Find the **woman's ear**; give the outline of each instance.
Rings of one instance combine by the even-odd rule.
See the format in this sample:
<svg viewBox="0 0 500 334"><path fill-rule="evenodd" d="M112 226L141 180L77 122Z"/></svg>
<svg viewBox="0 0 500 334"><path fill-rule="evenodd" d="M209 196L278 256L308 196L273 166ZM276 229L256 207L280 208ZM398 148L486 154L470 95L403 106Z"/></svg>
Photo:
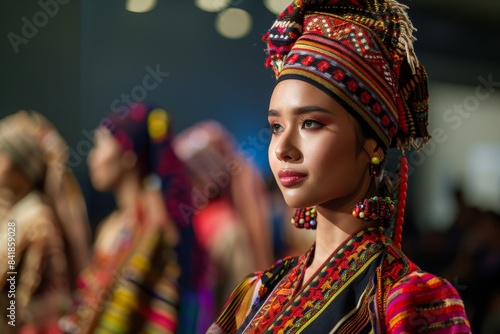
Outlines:
<svg viewBox="0 0 500 334"><path fill-rule="evenodd" d="M383 161L385 157L385 151L382 146L380 146L378 142L374 139L370 138L365 140L364 146L364 150L367 154L369 159L371 160L371 158L376 157L381 161Z"/></svg>
<svg viewBox="0 0 500 334"><path fill-rule="evenodd" d="M127 169L132 169L136 167L138 158L137 159L137 155L132 151L127 151L123 153L121 157L121 162L124 168Z"/></svg>

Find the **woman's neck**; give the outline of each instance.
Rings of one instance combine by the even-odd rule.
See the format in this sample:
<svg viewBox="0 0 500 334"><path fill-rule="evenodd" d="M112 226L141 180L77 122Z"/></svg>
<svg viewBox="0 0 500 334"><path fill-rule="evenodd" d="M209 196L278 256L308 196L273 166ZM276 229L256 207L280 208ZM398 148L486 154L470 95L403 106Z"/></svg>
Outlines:
<svg viewBox="0 0 500 334"><path fill-rule="evenodd" d="M139 176L135 173L131 173L124 176L120 183L114 192L114 196L118 210L120 211L124 211L135 207L135 204L140 196L143 190L142 184Z"/></svg>
<svg viewBox="0 0 500 334"><path fill-rule="evenodd" d="M316 232L316 240L315 253L313 263L323 264L327 258L331 256L344 241L354 232L367 225L364 221L353 217L351 213L326 211L320 209L318 212L318 221L319 221Z"/></svg>
<svg viewBox="0 0 500 334"><path fill-rule="evenodd" d="M366 181L358 190L349 196L339 198L323 204L316 206L318 217L315 252L313 263L321 264L352 234L361 228L369 226L371 224L353 216L352 212L359 200L367 194L371 179Z"/></svg>

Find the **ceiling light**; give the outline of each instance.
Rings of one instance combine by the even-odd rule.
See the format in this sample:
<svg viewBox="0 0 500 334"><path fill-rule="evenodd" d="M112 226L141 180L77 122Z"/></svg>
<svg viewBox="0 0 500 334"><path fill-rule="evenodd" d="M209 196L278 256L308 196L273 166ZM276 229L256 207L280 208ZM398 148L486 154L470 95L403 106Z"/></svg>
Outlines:
<svg viewBox="0 0 500 334"><path fill-rule="evenodd" d="M125 7L128 11L139 13L144 13L150 11L156 6L157 2L157 0L127 0Z"/></svg>
<svg viewBox="0 0 500 334"><path fill-rule="evenodd" d="M216 21L216 30L223 36L230 39L236 39L241 38L245 36L250 32L252 25L252 18L250 14L246 11L242 9L236 8L229 8L218 14Z"/></svg>
<svg viewBox="0 0 500 334"><path fill-rule="evenodd" d="M231 1L232 0L195 0L195 2L196 6L202 10L209 12L218 12L228 7Z"/></svg>
<svg viewBox="0 0 500 334"><path fill-rule="evenodd" d="M279 14L293 1L289 0L264 0L265 5L268 10L275 14Z"/></svg>

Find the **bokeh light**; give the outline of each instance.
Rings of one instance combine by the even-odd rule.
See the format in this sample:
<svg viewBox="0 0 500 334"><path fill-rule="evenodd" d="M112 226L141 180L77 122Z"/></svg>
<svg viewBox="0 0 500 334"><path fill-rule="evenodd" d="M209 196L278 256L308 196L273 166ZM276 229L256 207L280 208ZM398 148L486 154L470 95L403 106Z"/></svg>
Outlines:
<svg viewBox="0 0 500 334"><path fill-rule="evenodd" d="M241 38L245 36L250 32L252 25L252 18L250 14L246 11L242 9L236 8L229 8L219 13L216 20L216 30L223 36L230 39L236 39Z"/></svg>
<svg viewBox="0 0 500 334"><path fill-rule="evenodd" d="M288 5L293 1L289 0L264 0L264 3L267 9L273 13L278 14L282 12L286 7Z"/></svg>
<svg viewBox="0 0 500 334"><path fill-rule="evenodd" d="M139 13L143 13L151 11L156 6L157 2L157 0L127 0L125 7L128 11Z"/></svg>
<svg viewBox="0 0 500 334"><path fill-rule="evenodd" d="M228 7L231 1L232 0L196 0L195 2L196 6L202 10L209 12L218 12Z"/></svg>

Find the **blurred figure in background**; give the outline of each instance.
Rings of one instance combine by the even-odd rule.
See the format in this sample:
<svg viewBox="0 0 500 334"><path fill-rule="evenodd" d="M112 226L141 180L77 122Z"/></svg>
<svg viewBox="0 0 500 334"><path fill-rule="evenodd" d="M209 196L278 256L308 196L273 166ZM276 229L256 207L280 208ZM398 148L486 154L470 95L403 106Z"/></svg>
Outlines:
<svg viewBox="0 0 500 334"><path fill-rule="evenodd" d="M208 120L196 124L177 135L174 144L175 150L180 159L185 163L194 186L192 211L196 235L210 255L212 266L206 277L214 287L216 296L215 306L218 312L236 284L248 273L273 263L273 257L269 200L265 183L257 168L236 151L234 138L219 122Z"/></svg>
<svg viewBox="0 0 500 334"><path fill-rule="evenodd" d="M86 264L90 230L86 213L85 202L76 179L67 167L67 146L51 123L40 114L33 111L20 111L12 115L6 117L0 121L0 211L1 221L0 244L0 287L1 291L0 302L2 313L15 302L15 312L7 311L7 317L3 316L0 322L0 333L57 333L57 319L68 310L71 304L71 291L77 276ZM15 295L9 294L15 286ZM11 276L10 272L18 273Z"/></svg>
<svg viewBox="0 0 500 334"><path fill-rule="evenodd" d="M102 120L94 135L94 147L88 157L90 179L96 190L113 192L117 207L97 228L91 263L80 278L73 313L61 320L61 327L68 333L138 333L143 332L174 333L198 333L205 324L200 323L203 293L199 277L205 272L205 258L195 241L189 216L184 215L182 208L191 205L191 187L184 171L184 167L174 154L171 143L173 138L171 117L165 110L157 108L152 110L143 104L133 104L127 114L111 114Z"/></svg>
<svg viewBox="0 0 500 334"><path fill-rule="evenodd" d="M491 211L484 211L464 204L460 211L471 210L476 212L475 216L468 216L468 221L464 222L462 217L457 217L456 223L445 235L448 240L452 240L453 233L458 229L462 229L462 234L460 238L456 238L456 250L453 256L442 269L442 276L454 282L461 293L469 315L473 332L489 334L500 332L486 328L498 328L498 322L494 319L499 317L500 313L499 301L500 287L500 215ZM451 243L446 243L445 246L447 250L452 247ZM428 261L434 261L432 257Z"/></svg>

